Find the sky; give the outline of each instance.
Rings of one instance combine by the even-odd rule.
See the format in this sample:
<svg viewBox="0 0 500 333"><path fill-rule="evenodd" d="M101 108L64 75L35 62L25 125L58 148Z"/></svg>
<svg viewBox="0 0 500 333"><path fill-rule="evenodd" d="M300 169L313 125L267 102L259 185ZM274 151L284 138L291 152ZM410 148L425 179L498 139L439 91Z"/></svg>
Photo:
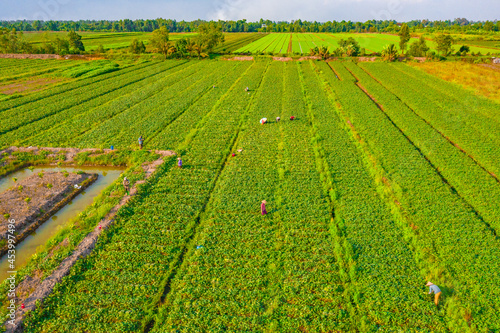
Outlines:
<svg viewBox="0 0 500 333"><path fill-rule="evenodd" d="M131 19L151 19L160 18L191 21L196 19L215 20L219 19L228 20L246 19L250 21L257 21L261 18L276 21L289 21L298 19L322 22L334 20L366 21L371 19L405 21L416 19L443 20L465 17L470 20L491 20L500 19L500 0L337 0L211 0L207 1L197 0L0 0L0 20L15 20L19 19L36 20L55 20L104 19L108 20Z"/></svg>

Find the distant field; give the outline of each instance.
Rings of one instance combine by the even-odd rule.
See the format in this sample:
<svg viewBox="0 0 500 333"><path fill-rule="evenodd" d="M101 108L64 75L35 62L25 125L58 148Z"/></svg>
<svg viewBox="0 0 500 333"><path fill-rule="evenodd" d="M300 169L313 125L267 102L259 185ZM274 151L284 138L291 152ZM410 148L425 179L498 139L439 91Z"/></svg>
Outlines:
<svg viewBox="0 0 500 333"><path fill-rule="evenodd" d="M310 49L316 47L324 46L328 47L330 51L339 47L338 43L340 39L345 39L352 37L357 40L361 47L365 49L366 53L373 53L382 51L384 47L392 43L398 45L400 36L387 34L375 34L331 33L273 33L252 43L243 46L236 50L237 53L242 52L258 53L261 52L284 53L309 53ZM481 52L482 54L491 53L500 53L500 47L494 48L490 46L493 43L500 43L500 42L471 41L463 42L459 41L454 47L455 51L463 44L469 45L471 52ZM431 39L426 42L431 49L435 49L436 45ZM418 38L412 38L411 43Z"/></svg>
<svg viewBox="0 0 500 333"><path fill-rule="evenodd" d="M151 33L138 32L122 33L104 33L82 32L78 32L82 37L82 41L87 51L91 51L97 49L101 45L106 49L118 49L127 48L134 39L137 39L143 42L147 46L151 37ZM57 37L62 38L66 38L68 32L51 32L47 33L43 32L37 32L35 33L25 33L24 36L35 46L39 46L44 43L46 39L53 40ZM174 41L183 37L190 37L196 35L193 33L170 33L170 40Z"/></svg>

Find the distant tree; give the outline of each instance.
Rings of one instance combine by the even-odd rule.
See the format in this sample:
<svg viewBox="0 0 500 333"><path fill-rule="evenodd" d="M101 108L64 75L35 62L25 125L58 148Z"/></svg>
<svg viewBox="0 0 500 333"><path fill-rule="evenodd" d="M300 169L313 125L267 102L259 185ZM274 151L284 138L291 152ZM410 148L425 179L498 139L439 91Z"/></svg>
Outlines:
<svg viewBox="0 0 500 333"><path fill-rule="evenodd" d="M224 36L222 31L222 27L213 22L205 23L201 24L198 28L198 36L196 37L198 40L197 44L201 43L208 52L212 51L213 48L220 44L224 42Z"/></svg>
<svg viewBox="0 0 500 333"><path fill-rule="evenodd" d="M466 45L462 45L459 50L460 53L464 54L464 53L466 54L470 52L470 47Z"/></svg>
<svg viewBox="0 0 500 333"><path fill-rule="evenodd" d="M342 53L347 55L348 56L355 56L359 55L360 49L360 45L354 38L350 37L345 40L344 39L340 39L338 43L341 49L342 49Z"/></svg>
<svg viewBox="0 0 500 333"><path fill-rule="evenodd" d="M82 37L79 35L73 30L71 30L68 34L68 38L71 49L72 48L78 51L85 51L85 49L82 40L81 42Z"/></svg>
<svg viewBox="0 0 500 333"><path fill-rule="evenodd" d="M452 36L448 34L438 34L434 39L437 45L436 49L442 56L446 56L449 55L452 50L452 45L454 42L454 40Z"/></svg>
<svg viewBox="0 0 500 333"><path fill-rule="evenodd" d="M396 48L394 44L390 44L385 47L384 48L381 53L382 55L382 59L385 61L389 61L391 62L396 60L398 55L397 49Z"/></svg>
<svg viewBox="0 0 500 333"><path fill-rule="evenodd" d="M422 35L418 41L413 42L410 46L408 53L408 55L415 57L421 57L425 56L429 48L426 44L426 40L425 39Z"/></svg>
<svg viewBox="0 0 500 333"><path fill-rule="evenodd" d="M129 50L131 53L138 54L144 53L146 50L146 48L143 42L144 41L140 41L137 39L133 39L130 45L129 46Z"/></svg>
<svg viewBox="0 0 500 333"><path fill-rule="evenodd" d="M153 46L155 54L156 53L160 53L166 55L168 54L170 47L171 49L171 44L169 41L169 32L165 26L163 26L158 29L154 30L153 33L151 40L150 39L152 47Z"/></svg>
<svg viewBox="0 0 500 333"><path fill-rule="evenodd" d="M102 54L105 53L105 50L102 44L99 44L98 48L96 49L96 53Z"/></svg>
<svg viewBox="0 0 500 333"><path fill-rule="evenodd" d="M401 28L401 29L398 34L400 37L400 39L399 46L402 53L406 53L407 43L409 42L410 38L410 32L407 24L405 23L404 23Z"/></svg>
<svg viewBox="0 0 500 333"><path fill-rule="evenodd" d="M188 52L187 49L188 41L189 40L185 38L181 38L175 42L175 49L177 54L181 57Z"/></svg>
<svg viewBox="0 0 500 333"><path fill-rule="evenodd" d="M205 51L204 40L199 36L198 36L194 38L194 44L193 48L197 55L199 60L202 56L203 58L208 56L208 54L203 51Z"/></svg>

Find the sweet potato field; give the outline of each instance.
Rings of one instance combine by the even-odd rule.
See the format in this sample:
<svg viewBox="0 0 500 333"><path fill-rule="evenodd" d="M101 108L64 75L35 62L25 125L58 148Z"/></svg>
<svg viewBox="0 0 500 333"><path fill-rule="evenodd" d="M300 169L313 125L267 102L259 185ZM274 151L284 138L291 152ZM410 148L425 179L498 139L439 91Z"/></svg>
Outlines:
<svg viewBox="0 0 500 333"><path fill-rule="evenodd" d="M137 195L119 211L115 223L102 234L90 256L80 259L42 304L24 317L24 332L500 332L500 146L500 104L403 64L306 61L180 61L146 62L91 77L81 77L38 92L0 102L0 148L15 146L138 149L137 138L143 135L145 150L171 150L176 151L140 189ZM263 37L253 43L276 49L313 47L320 39L314 34L301 41L284 33L281 38ZM444 292L437 307L424 284L433 281ZM261 215L260 201L267 200L267 215ZM258 122L263 116L269 120L263 126ZM182 157L183 167L177 167L177 157ZM12 60L11 68L20 62Z"/></svg>

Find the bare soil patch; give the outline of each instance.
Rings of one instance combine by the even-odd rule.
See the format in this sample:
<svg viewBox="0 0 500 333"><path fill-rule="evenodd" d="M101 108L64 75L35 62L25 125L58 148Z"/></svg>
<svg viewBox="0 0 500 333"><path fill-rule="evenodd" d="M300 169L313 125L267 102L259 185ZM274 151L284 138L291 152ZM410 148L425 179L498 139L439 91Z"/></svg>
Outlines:
<svg viewBox="0 0 500 333"><path fill-rule="evenodd" d="M31 92L35 92L41 90L45 88L49 85L57 83L63 81L63 79L55 79L39 78L37 79L31 79L10 84L2 86L0 86L0 93L8 95L16 93L27 92L27 91Z"/></svg>
<svg viewBox="0 0 500 333"><path fill-rule="evenodd" d="M238 57L226 58L222 58L222 60L233 61L253 61L254 59L254 57L252 56L240 56Z"/></svg>
<svg viewBox="0 0 500 333"><path fill-rule="evenodd" d="M16 240L19 241L28 235L37 227L66 204L87 186L97 179L97 175L84 173L80 174L56 172L47 172L31 176L21 182L16 186L0 194L0 239L7 239L9 233L8 224L8 220L14 220ZM4 246L0 249L2 254L8 247Z"/></svg>
<svg viewBox="0 0 500 333"><path fill-rule="evenodd" d="M293 61L294 60L290 57L273 57L273 60L277 61L281 61L285 62L289 61Z"/></svg>
<svg viewBox="0 0 500 333"><path fill-rule="evenodd" d="M500 64L479 64L479 66L486 68L491 69L495 71L500 71Z"/></svg>
<svg viewBox="0 0 500 333"><path fill-rule="evenodd" d="M300 58L299 57L298 61L311 60L323 59L319 56L305 56Z"/></svg>
<svg viewBox="0 0 500 333"><path fill-rule="evenodd" d="M378 58L374 57L359 57L356 59L360 62L373 62Z"/></svg>

